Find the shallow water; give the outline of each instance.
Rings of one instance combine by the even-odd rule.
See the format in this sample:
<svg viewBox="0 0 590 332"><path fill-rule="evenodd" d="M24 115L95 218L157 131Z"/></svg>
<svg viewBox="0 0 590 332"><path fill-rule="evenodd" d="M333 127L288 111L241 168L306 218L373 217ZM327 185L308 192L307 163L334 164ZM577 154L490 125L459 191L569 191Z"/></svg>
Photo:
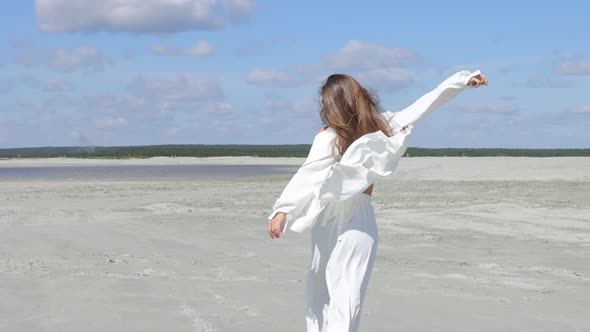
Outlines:
<svg viewBox="0 0 590 332"><path fill-rule="evenodd" d="M117 180L149 180L178 179L229 178L250 177L294 173L298 167L278 165L175 165L153 166L135 166L70 166L48 167L28 167L0 168L0 180Z"/></svg>

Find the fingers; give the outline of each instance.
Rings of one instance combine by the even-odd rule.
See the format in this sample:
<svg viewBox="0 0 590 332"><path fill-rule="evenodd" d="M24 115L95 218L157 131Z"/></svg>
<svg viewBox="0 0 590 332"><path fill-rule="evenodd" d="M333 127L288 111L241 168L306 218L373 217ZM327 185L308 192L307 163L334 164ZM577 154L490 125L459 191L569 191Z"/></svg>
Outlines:
<svg viewBox="0 0 590 332"><path fill-rule="evenodd" d="M472 78L469 82L469 86L475 88L485 85L487 86L488 85L488 81L486 76L482 74L481 74Z"/></svg>
<svg viewBox="0 0 590 332"><path fill-rule="evenodd" d="M268 222L268 229L269 235L271 239L280 238L281 229L280 228L280 222L277 222L279 221L274 219Z"/></svg>
<svg viewBox="0 0 590 332"><path fill-rule="evenodd" d="M272 228L272 220L268 222L268 232L271 239L274 239L274 236Z"/></svg>
<svg viewBox="0 0 590 332"><path fill-rule="evenodd" d="M488 81L486 76L485 75L481 75L480 85L479 83L478 87L481 86L485 85L486 86L488 85Z"/></svg>
<svg viewBox="0 0 590 332"><path fill-rule="evenodd" d="M469 82L469 86L472 87L477 87L481 85L482 79L481 74L473 77L472 77L470 81Z"/></svg>

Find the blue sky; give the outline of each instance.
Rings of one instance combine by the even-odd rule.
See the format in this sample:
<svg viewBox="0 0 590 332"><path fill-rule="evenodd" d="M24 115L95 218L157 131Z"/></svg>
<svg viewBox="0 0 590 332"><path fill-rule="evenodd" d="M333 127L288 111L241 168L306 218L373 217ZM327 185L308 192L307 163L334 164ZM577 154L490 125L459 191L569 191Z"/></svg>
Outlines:
<svg viewBox="0 0 590 332"><path fill-rule="evenodd" d="M400 3L393 1L150 0L41 0L6 2L1 15L0 44L0 148L40 146L184 144L287 144L310 143L320 126L317 90L329 73L349 73L377 93L385 110L401 110L456 71L480 69L489 76L489 87L466 91L415 126L410 146L431 147L590 148L590 82L589 3L582 1L562 1L544 5L527 1L417 1Z"/></svg>

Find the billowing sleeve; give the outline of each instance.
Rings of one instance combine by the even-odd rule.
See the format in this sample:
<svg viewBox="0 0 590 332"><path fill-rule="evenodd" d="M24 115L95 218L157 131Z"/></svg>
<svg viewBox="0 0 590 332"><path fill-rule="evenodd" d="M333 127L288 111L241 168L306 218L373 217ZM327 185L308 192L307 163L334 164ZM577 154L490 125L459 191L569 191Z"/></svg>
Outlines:
<svg viewBox="0 0 590 332"><path fill-rule="evenodd" d="M434 89L417 100L413 104L399 112L384 112L384 116L388 119L391 127L395 129L415 125L416 122L435 110L456 96L465 89L469 88L468 83L471 78L481 74L480 69L473 72L464 70L456 73L445 80Z"/></svg>
<svg viewBox="0 0 590 332"><path fill-rule="evenodd" d="M319 185L321 181L326 175L332 165L336 162L331 153L333 136L326 131L322 131L315 136L309 153L304 163L297 171L286 186L280 196L275 202L273 206L273 212L266 218L270 221L277 213L282 212L286 214L286 223L285 228L291 223L305 214L311 202L314 197L313 188Z"/></svg>
<svg viewBox="0 0 590 332"><path fill-rule="evenodd" d="M406 150L406 139L412 129L408 127L403 129L390 138L381 131L374 132L364 135L353 142L348 148L340 160L329 167L329 171L321 174L321 178L317 184L313 186L313 194L309 205L304 214L293 223L290 229L300 233L312 227L317 221L318 217L330 202L346 200L363 191L372 184L380 177L384 177L393 173Z"/></svg>

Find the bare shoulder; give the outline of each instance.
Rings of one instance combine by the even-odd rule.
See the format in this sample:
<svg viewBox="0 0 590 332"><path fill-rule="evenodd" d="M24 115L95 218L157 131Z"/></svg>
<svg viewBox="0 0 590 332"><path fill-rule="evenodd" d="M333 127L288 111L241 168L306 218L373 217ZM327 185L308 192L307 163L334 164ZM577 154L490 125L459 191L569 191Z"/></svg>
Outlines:
<svg viewBox="0 0 590 332"><path fill-rule="evenodd" d="M328 126L324 126L320 128L319 133L323 132L327 130Z"/></svg>

